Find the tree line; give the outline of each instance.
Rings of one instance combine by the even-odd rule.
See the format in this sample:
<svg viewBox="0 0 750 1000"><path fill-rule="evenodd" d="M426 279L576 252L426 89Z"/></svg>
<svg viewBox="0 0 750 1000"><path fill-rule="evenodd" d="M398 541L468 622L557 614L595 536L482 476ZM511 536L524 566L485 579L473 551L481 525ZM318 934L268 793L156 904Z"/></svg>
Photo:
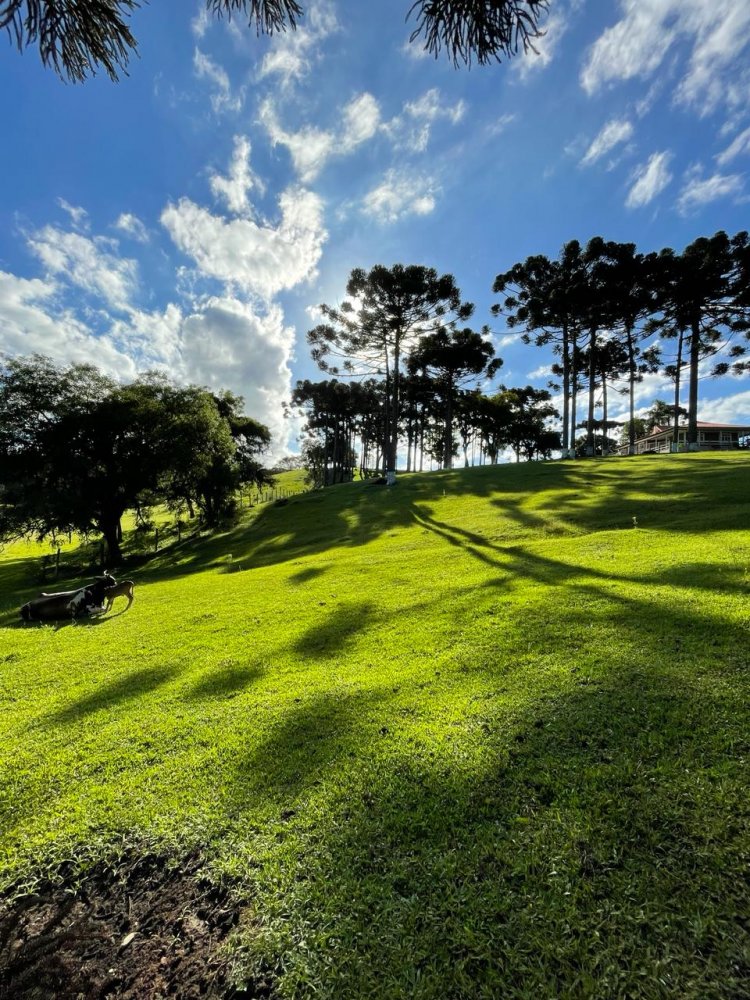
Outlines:
<svg viewBox="0 0 750 1000"><path fill-rule="evenodd" d="M41 538L67 532L100 532L106 542L109 565L121 563L122 517L126 510L145 511L160 503L177 512L199 517L210 527L232 506L237 490L244 485L264 486L272 481L259 459L270 442L269 428L243 413L244 400L228 391L214 393L196 386L177 386L160 374L148 373L128 384L116 384L91 365L76 364L61 368L42 356L9 358L0 362L0 541L31 535Z"/></svg>
<svg viewBox="0 0 750 1000"><path fill-rule="evenodd" d="M596 237L583 246L576 240L565 243L556 259L534 254L496 277L492 289L503 298L491 308L528 344L551 347L555 357L547 389L499 386L489 389L501 366L486 326L477 332L467 325L475 309L463 299L453 276L417 265L352 270L341 306L320 305L323 321L306 334L316 364L332 379L299 381L290 404L305 415L303 452L318 484L349 480L358 464L362 473L381 468L392 483L399 454L404 456L407 471L422 470L425 457L448 469L461 448L465 463L494 461L508 448L519 458L547 457L559 450L566 457L604 453L616 443L609 435L608 392L629 396L628 442L630 454L643 423L635 415L635 390L646 374L659 372L675 381L675 394L670 413L677 443L679 415L687 412L687 448L697 448L698 386L702 375L742 374L750 369L745 357L750 328L750 245L746 231L731 238L722 232L695 240L680 254L669 248L644 255L633 243L619 243ZM549 389L562 395L562 414L556 412ZM686 412L679 403L685 379L689 398ZM560 420L560 432L551 427L551 420ZM594 416L601 403L602 420Z"/></svg>

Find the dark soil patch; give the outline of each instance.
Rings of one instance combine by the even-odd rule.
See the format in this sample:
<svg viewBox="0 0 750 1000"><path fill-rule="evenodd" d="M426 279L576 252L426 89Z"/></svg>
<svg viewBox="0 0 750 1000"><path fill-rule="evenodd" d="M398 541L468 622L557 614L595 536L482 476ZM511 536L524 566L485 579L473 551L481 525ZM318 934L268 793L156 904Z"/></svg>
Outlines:
<svg viewBox="0 0 750 1000"><path fill-rule="evenodd" d="M49 998L91 1000L152 1000L163 997L195 998L272 997L269 986L255 986L247 993L234 991L228 984L228 963L222 944L241 916L227 888L217 887L202 877L197 856L179 863L156 855L130 852L113 863L99 863L82 876L68 864L59 870L56 877L34 887L33 893L0 897L0 1000L45 1000Z"/></svg>

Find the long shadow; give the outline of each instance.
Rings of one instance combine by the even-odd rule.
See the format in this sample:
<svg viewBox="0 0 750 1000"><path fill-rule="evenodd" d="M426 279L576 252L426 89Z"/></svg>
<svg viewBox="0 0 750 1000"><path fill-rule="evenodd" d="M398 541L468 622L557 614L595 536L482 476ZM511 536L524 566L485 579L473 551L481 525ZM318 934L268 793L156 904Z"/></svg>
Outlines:
<svg viewBox="0 0 750 1000"><path fill-rule="evenodd" d="M102 709L107 709L124 702L139 698L154 691L171 680L177 673L177 667L161 667L144 669L130 673L117 680L99 687L90 694L74 701L62 708L43 717L41 721L41 725L63 725L75 722Z"/></svg>
<svg viewBox="0 0 750 1000"><path fill-rule="evenodd" d="M326 572L326 567L310 567L293 574L288 578L289 582L297 585L301 585L319 577Z"/></svg>
<svg viewBox="0 0 750 1000"><path fill-rule="evenodd" d="M746 925L737 918L745 911L746 755L750 709L746 675L733 658L742 629L728 631L721 617L683 611L647 598L625 602L631 611L623 639L607 660L579 672L573 655L569 677L518 703L504 696L522 677L477 655L474 671L475 708L456 718L441 746L422 736L417 723L410 739L388 752L388 731L375 738L372 717L391 692L362 696L331 693L291 709L239 771L232 799L236 808L261 789L283 810L282 819L306 829L305 793L328 775L340 774L341 785L316 827L314 847L299 858L298 880L284 901L285 927L279 944L300 959L293 943L335 922L336 934L324 950L305 950L304 973L334 991L333 968L339 995L516 997L527 996L646 997L642 984L663 978L665 985L647 996L742 996L746 983ZM709 682L695 667L703 640L718 638L714 660L703 661L718 683ZM571 629L584 636L590 616L582 607L566 609ZM565 569L554 564L541 568L548 584ZM368 763L353 774L346 761L357 754ZM613 626L621 620L621 603L606 610Z"/></svg>
<svg viewBox="0 0 750 1000"><path fill-rule="evenodd" d="M296 796L313 785L327 772L339 767L342 761L356 749L367 745L368 739L362 728L363 717L374 711L385 696L381 693L332 691L318 694L288 707L281 720L271 725L264 739L252 752L238 762L233 783L227 791L227 807L231 813L241 813L246 809L248 797L274 802L280 807L296 807Z"/></svg>
<svg viewBox="0 0 750 1000"><path fill-rule="evenodd" d="M188 695L190 699L198 700L230 698L240 693L261 678L265 672L261 667L255 664L240 664L231 660L220 664L210 670L205 672L203 676L191 689Z"/></svg>
<svg viewBox="0 0 750 1000"><path fill-rule="evenodd" d="M663 461L624 459L572 462L529 463L400 476L395 488L375 487L366 483L344 484L293 498L283 507L268 505L232 529L208 537L184 542L179 548L155 557L139 568L139 579L157 581L212 569L225 570L228 556L246 570L318 555L334 548L356 548L382 535L399 531L414 524L414 513L447 496L474 496L491 498L501 514L517 524L523 538L631 527L634 516L643 527L689 533L738 529L746 525L750 491L750 461L727 461L699 456L665 456ZM539 491L553 491L545 507L534 506ZM20 592L17 607L32 594ZM597 487L597 502L591 503L591 493ZM10 579L19 579L15 568Z"/></svg>
<svg viewBox="0 0 750 1000"><path fill-rule="evenodd" d="M357 635L369 627L376 613L376 606L370 601L348 603L337 608L325 619L314 625L295 642L293 649L298 654L315 658L325 658L343 650L354 641Z"/></svg>

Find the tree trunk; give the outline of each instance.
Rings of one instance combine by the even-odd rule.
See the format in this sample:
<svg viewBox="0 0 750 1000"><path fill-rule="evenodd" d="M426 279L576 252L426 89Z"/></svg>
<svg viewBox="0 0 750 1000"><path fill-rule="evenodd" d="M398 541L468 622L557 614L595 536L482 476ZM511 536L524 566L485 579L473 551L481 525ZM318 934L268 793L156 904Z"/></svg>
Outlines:
<svg viewBox="0 0 750 1000"><path fill-rule="evenodd" d="M635 350L632 327L629 324L626 328L628 357L629 361L629 422L628 455L635 455L635 431L634 416L635 408L634 393L636 369L635 364Z"/></svg>
<svg viewBox="0 0 750 1000"><path fill-rule="evenodd" d="M562 331L563 335L562 346L563 370L563 422L562 433L563 449L562 458L570 457L569 447L570 425L570 367L570 350L568 326L567 321L563 321Z"/></svg>
<svg viewBox="0 0 750 1000"><path fill-rule="evenodd" d="M602 457L605 457L608 449L607 436L607 420L608 416L607 395L606 372L602 369L601 378L602 376L603 408L603 418L602 423L603 427L602 434Z"/></svg>
<svg viewBox="0 0 750 1000"><path fill-rule="evenodd" d="M700 328L698 320L693 320L691 327L689 387L687 445L689 451L699 451L697 421L698 389L698 374L700 354Z"/></svg>
<svg viewBox="0 0 750 1000"><path fill-rule="evenodd" d="M677 451L679 447L679 419L680 397L681 373L684 330L680 330L678 340L678 347L675 380L674 428L673 433L673 451Z"/></svg>
<svg viewBox="0 0 750 1000"><path fill-rule="evenodd" d="M449 377L447 381L447 390L444 443L445 460L444 467L449 470L452 469L453 449L453 380Z"/></svg>
<svg viewBox="0 0 750 1000"><path fill-rule="evenodd" d="M107 558L108 568L112 568L121 564L123 559L120 544L118 537L118 525L120 521L120 515L110 515L100 519L99 524L99 528L105 541L107 549Z"/></svg>
<svg viewBox="0 0 750 1000"><path fill-rule="evenodd" d="M586 452L587 456L593 457L595 453L594 432L594 423L596 376L596 330L592 329L590 333L589 354L589 390Z"/></svg>
<svg viewBox="0 0 750 1000"><path fill-rule="evenodd" d="M569 446L570 452L575 458L575 437L577 410L577 398L578 382L577 359L577 339L575 333L571 340L571 399L570 430L570 439Z"/></svg>

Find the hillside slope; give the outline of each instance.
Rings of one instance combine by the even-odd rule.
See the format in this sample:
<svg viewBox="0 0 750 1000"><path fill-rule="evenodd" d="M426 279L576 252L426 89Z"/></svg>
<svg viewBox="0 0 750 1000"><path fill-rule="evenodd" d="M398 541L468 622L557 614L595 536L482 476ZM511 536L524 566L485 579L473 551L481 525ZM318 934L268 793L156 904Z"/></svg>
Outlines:
<svg viewBox="0 0 750 1000"><path fill-rule="evenodd" d="M394 489L351 483L260 508L235 530L167 552L136 572L136 602L128 613L64 627L18 627L14 610L34 591L32 567L15 548L0 563L0 881L7 886L75 857L82 867L121 844L156 845L180 858L198 850L212 876L235 878L249 915L233 946L236 977L271 983L281 997L745 997L750 963L747 915L749 695L750 461L738 454L532 464L404 476Z"/></svg>

